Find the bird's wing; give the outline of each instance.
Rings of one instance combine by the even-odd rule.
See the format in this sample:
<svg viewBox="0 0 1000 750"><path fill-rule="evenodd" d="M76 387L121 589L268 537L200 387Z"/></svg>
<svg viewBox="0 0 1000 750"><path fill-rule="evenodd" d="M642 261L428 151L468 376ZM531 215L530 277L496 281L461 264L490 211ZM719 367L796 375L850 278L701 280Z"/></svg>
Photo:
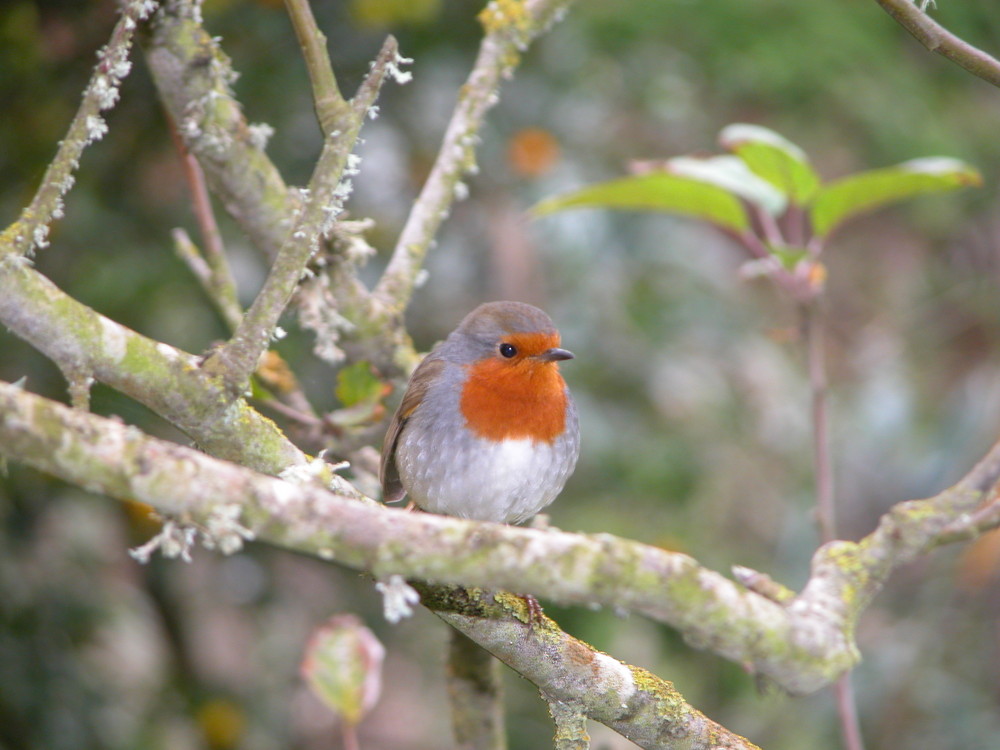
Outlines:
<svg viewBox="0 0 1000 750"><path fill-rule="evenodd" d="M386 434L381 454L379 478L383 493L383 502L390 503L400 501L406 492L402 485L395 462L395 454L398 441L409 419L420 405L431 384L439 377L446 363L441 359L434 357L433 353L425 358L413 373L399 407L393 417Z"/></svg>

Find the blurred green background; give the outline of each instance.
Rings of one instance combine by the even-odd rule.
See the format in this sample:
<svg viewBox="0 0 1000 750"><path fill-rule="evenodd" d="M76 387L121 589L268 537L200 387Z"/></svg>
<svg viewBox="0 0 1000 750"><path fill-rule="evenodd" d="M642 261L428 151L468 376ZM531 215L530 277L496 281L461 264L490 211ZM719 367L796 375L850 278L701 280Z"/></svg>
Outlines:
<svg viewBox="0 0 1000 750"><path fill-rule="evenodd" d="M836 479L842 537L862 537L893 502L933 494L959 478L1000 434L1000 92L921 48L871 1L582 2L528 53L484 130L477 175L440 236L407 318L418 346L426 350L481 300L515 297L547 308L578 358L562 368L582 411L583 453L579 469L550 513L553 525L569 530L612 533L686 552L723 573L736 563L765 570L792 587L803 584L817 539L812 517L808 397L795 309L767 283L739 281L739 250L703 226L660 216L580 211L531 222L524 211L544 196L624 174L626 161L716 150L715 135L728 122L755 122L777 130L805 148L825 178L927 155L956 155L982 170L985 187L909 203L850 225L829 246L828 341ZM126 552L156 531L141 509L109 501L11 464L0 480L0 747L5 749L339 747L333 719L307 692L296 672L307 634L334 612L357 611L388 647L383 697L361 729L362 748L437 749L451 745L443 673L445 626L423 610L399 626L386 625L370 581L350 571L257 544L231 559L200 550L191 564L159 559L140 567ZM104 140L87 151L66 213L35 265L75 298L153 338L199 353L225 331L171 247L169 230L180 225L196 236L184 180L140 53ZM868 748L927 750L992 747L1000 733L1000 539L994 534L969 547L945 549L898 572L859 624L863 662L854 675ZM413 83L383 91L380 118L366 126L350 215L377 220L370 239L380 252L365 277L376 279L431 161L479 41L478 4L455 0L314 2L344 92L353 92L387 32L415 62ZM8 224L31 197L114 22L114 2L5 2L0 10L0 211ZM673 681L694 706L769 750L840 747L831 693L793 699L759 686L740 666L692 649L671 629L636 616L546 607L570 633ZM289 22L279 0L206 0L205 21L242 74L234 89L249 119L276 127L268 151L291 184L306 182L319 146L308 81ZM551 724L534 688L511 674L506 707L512 748L550 748ZM0 329L0 379L28 378L28 389L65 400L64 381L50 361ZM334 370L311 356L312 341L289 321L281 350L318 408L334 409ZM943 3L934 16L972 43L999 53L1000 11L990 2ZM140 406L98 385L92 407L172 440L184 437ZM245 303L265 273L260 257L218 211ZM626 748L631 744L595 724L594 748Z"/></svg>

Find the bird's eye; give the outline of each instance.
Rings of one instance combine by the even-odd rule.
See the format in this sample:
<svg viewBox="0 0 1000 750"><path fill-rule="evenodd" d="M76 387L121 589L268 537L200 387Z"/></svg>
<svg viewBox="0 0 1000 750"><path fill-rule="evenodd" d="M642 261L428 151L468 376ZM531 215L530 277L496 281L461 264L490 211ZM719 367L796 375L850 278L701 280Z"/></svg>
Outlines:
<svg viewBox="0 0 1000 750"><path fill-rule="evenodd" d="M502 343L499 348L501 355L506 358L512 358L517 354L517 350L515 346L509 343Z"/></svg>

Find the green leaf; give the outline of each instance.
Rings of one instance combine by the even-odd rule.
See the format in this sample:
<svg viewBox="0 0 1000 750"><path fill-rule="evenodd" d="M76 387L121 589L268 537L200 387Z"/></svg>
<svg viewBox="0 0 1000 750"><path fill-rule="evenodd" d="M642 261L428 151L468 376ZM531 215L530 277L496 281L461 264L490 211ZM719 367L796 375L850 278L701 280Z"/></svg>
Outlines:
<svg viewBox="0 0 1000 750"><path fill-rule="evenodd" d="M536 217L571 208L604 208L622 210L642 210L666 212L711 222L724 229L741 233L749 227L748 219L741 203L733 194L721 188L703 181L664 172L652 172L597 184L572 192L550 198L539 203L532 210Z"/></svg>
<svg viewBox="0 0 1000 750"><path fill-rule="evenodd" d="M337 374L336 396L344 406L350 407L360 403L378 401L383 391L383 384L375 374L367 361L360 361L344 367Z"/></svg>
<svg viewBox="0 0 1000 750"><path fill-rule="evenodd" d="M759 206L774 216L782 215L787 205L786 196L773 185L751 171L743 160L737 157L724 155L704 158L694 157L677 157L667 160L664 164L666 171L676 175L708 183L721 188Z"/></svg>
<svg viewBox="0 0 1000 750"><path fill-rule="evenodd" d="M983 183L979 171L959 160L946 157L929 157L908 161L892 167L858 173L833 182L822 188L816 196L810 210L813 232L820 237L826 236L842 223L863 213L887 204L922 194L940 192Z"/></svg>
<svg viewBox="0 0 1000 750"><path fill-rule="evenodd" d="M752 172L780 190L793 204L804 205L812 199L819 187L820 181L804 151L798 146L772 130L758 125L737 123L726 127L720 133L719 139L722 146L739 157Z"/></svg>

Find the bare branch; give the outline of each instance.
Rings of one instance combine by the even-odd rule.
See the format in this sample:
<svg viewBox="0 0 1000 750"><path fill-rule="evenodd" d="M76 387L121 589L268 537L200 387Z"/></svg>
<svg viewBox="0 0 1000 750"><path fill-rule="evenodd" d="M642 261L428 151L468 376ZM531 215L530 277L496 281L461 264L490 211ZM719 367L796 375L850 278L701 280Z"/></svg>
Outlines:
<svg viewBox="0 0 1000 750"><path fill-rule="evenodd" d="M123 4L121 15L112 32L109 42L98 54L99 61L86 88L80 105L30 204L23 210L19 219L0 236L0 257L6 253L29 254L35 249L46 246L50 223L63 216L63 198L73 185L80 158L86 146L104 137L108 127L100 113L113 107L118 101L120 84L130 71L131 63L128 59L135 30L140 22L148 18L158 4L153 0L132 0Z"/></svg>
<svg viewBox="0 0 1000 750"><path fill-rule="evenodd" d="M476 172L475 150L485 115L497 102L501 79L510 76L519 59L519 55L535 37L542 33L569 4L569 0L527 0L523 3L491 2L479 16L486 31L474 66L460 92L458 100L433 167L405 223L385 272L374 290L378 303L390 316L400 316L408 303L429 245L448 214L463 175Z"/></svg>
<svg viewBox="0 0 1000 750"><path fill-rule="evenodd" d="M806 349L806 360L810 389L812 424L812 444L814 464L816 499L816 514L821 540L825 543L836 539L836 505L834 493L832 462L829 440L829 430L825 349L825 330L818 299L800 304L802 335Z"/></svg>
<svg viewBox="0 0 1000 750"><path fill-rule="evenodd" d="M274 475L290 466L307 462L304 454L284 437L274 424L240 400L226 404L220 398L220 383L206 376L194 356L150 339L99 314L65 294L18 255L0 259L0 322L54 361L64 373L85 373L133 398L181 429L212 455L236 461Z"/></svg>
<svg viewBox="0 0 1000 750"><path fill-rule="evenodd" d="M381 563L404 549L407 535L392 532L406 526L424 527L418 535L446 548L435 566L446 571L457 552L446 543L463 530L489 527L444 517L410 513L332 494L311 483L299 485L258 474L180 446L144 436L139 431L116 422L74 410L20 390L17 386L0 383L0 445L6 455L85 486L114 496L149 501L178 520L169 522L176 532L193 523L216 547L233 552L248 538L258 538L338 560L347 549L338 539L367 537L371 546L356 548L352 563L372 570L391 569L395 563ZM752 750L755 746L713 722L687 704L672 685L639 668L623 664L562 632L550 619L531 623L522 597L421 584L424 603L448 622L540 687L549 698L574 705L644 747L727 748ZM467 538L460 542L466 555L471 548ZM517 535L529 530L498 528Z"/></svg>
<svg viewBox="0 0 1000 750"><path fill-rule="evenodd" d="M884 10L930 51L940 54L976 76L1000 88L1000 61L983 51L969 44L943 27L934 20L912 0L876 0Z"/></svg>
<svg viewBox="0 0 1000 750"><path fill-rule="evenodd" d="M234 331L242 318L242 312L235 298L235 288L220 280L185 230L178 228L172 231L175 253L183 261L200 285L230 331Z"/></svg>
<svg viewBox="0 0 1000 750"><path fill-rule="evenodd" d="M600 604L635 611L678 628L691 644L753 667L793 693L807 693L829 684L859 659L853 640L856 620L894 569L944 542L950 525L994 496L1000 486L1000 442L961 482L930 499L897 504L882 520L877 529L858 543L834 541L817 550L808 583L798 597L780 605L700 566L688 556L603 534L585 535L473 522L388 508L361 497L344 481L337 496L312 486L293 485L142 434L121 424L72 410L7 385L0 385L0 445L9 456L75 483L112 495L146 501L166 514L198 521L208 518L220 503L241 505L245 522L261 539L374 573L379 578L397 574L410 579L518 590L569 604ZM990 524L1000 524L1000 514L992 514Z"/></svg>
<svg viewBox="0 0 1000 750"><path fill-rule="evenodd" d="M556 727L554 742L554 750L588 750L590 746L590 739L587 729L587 718L585 713L579 706L552 699L547 699L550 714Z"/></svg>
<svg viewBox="0 0 1000 750"><path fill-rule="evenodd" d="M325 137L335 130L342 130L348 128L351 109L341 95L327 50L327 39L318 28L308 0L286 0L285 5L303 53L312 86L314 105L321 129Z"/></svg>
<svg viewBox="0 0 1000 750"><path fill-rule="evenodd" d="M341 180L364 119L364 112L372 105L384 80L388 64L397 58L397 44L390 35L351 105L362 108L362 113L354 112L341 123L348 129L326 133L324 146L310 181L307 196L291 232L284 242L262 288L231 339L210 355L203 366L208 372L225 379L234 395L240 395L246 390L251 376L270 341L278 321L306 271L306 266L317 250L322 239L331 229L349 192L349 184Z"/></svg>
<svg viewBox="0 0 1000 750"><path fill-rule="evenodd" d="M182 259L186 262L231 331L235 330L242 316L242 310L238 302L237 288L225 252L220 231L215 218L203 171L198 162L188 150L176 128L176 123L168 117L170 134L180 157L185 176L191 195L192 206L204 246L204 257L200 254L186 233L174 231L175 248ZM195 257L201 260L201 264L195 261Z"/></svg>
<svg viewBox="0 0 1000 750"><path fill-rule="evenodd" d="M992 499L977 510L971 513L963 515L943 528L938 535L936 543L943 544L973 539L990 530L1000 525L1000 497L994 495Z"/></svg>
<svg viewBox="0 0 1000 750"><path fill-rule="evenodd" d="M229 88L236 75L217 42L201 27L199 17L192 3L172 2L155 16L151 24L151 35L143 42L147 61L161 99L191 152L201 164L210 187L224 207L250 239L266 256L273 259L287 236L293 216L302 201L298 191L288 187L264 150L270 130L269 126L249 124Z"/></svg>
<svg viewBox="0 0 1000 750"><path fill-rule="evenodd" d="M473 589L418 586L424 604L445 621L462 632L541 689L547 700L568 704L575 711L608 726L643 748L674 748L688 750L755 750L755 745L714 722L688 704L672 684L641 668L623 663L564 632L548 617L532 622L522 597Z"/></svg>
<svg viewBox="0 0 1000 750"><path fill-rule="evenodd" d="M502 678L500 662L458 630L451 629L450 634L447 673L447 685L452 714L452 723L456 744L464 750L505 750L507 746L504 725Z"/></svg>

